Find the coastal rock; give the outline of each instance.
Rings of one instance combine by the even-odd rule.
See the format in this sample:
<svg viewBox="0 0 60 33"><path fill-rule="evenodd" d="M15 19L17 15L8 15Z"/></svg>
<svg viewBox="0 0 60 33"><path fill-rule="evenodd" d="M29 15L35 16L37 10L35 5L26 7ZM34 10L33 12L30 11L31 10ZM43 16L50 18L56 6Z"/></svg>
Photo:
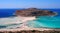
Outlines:
<svg viewBox="0 0 60 33"><path fill-rule="evenodd" d="M57 13L52 11L39 9L35 8L27 8L29 9L17 10L15 14L18 16L23 16L27 17L30 16L28 17L33 16L50 16L54 15L54 17Z"/></svg>

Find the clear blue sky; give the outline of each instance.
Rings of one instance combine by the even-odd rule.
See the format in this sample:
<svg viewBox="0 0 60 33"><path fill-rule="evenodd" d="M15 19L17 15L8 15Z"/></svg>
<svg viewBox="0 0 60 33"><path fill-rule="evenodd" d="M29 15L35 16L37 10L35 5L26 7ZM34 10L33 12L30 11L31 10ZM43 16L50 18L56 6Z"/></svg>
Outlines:
<svg viewBox="0 0 60 33"><path fill-rule="evenodd" d="M44 8L60 8L60 0L0 0L0 8L27 8L31 7Z"/></svg>

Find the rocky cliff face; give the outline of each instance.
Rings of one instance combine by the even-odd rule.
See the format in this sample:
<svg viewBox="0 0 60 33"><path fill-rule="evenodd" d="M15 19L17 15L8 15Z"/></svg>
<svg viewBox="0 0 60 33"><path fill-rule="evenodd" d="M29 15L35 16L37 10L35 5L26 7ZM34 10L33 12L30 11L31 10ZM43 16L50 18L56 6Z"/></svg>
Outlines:
<svg viewBox="0 0 60 33"><path fill-rule="evenodd" d="M47 16L56 15L56 13L48 10L44 10L33 8L30 8L22 10L17 10L15 14L18 16L27 16L25 17L32 16Z"/></svg>

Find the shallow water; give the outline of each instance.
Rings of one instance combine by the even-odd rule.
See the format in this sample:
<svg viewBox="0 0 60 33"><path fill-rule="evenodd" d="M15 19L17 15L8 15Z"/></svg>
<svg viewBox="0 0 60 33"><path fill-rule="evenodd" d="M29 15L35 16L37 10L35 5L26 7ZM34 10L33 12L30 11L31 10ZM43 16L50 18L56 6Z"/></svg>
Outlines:
<svg viewBox="0 0 60 33"><path fill-rule="evenodd" d="M33 21L29 21L28 24L29 22L28 26L31 27L38 28L42 27L45 28L43 27L48 28L60 28L60 16L52 16L54 17L48 16L40 16L38 17L37 18L37 19Z"/></svg>
<svg viewBox="0 0 60 33"><path fill-rule="evenodd" d="M4 18L0 18L0 29L9 29L13 28L12 29L17 28L20 27L18 28L25 26L25 24L26 24L28 20L34 20L36 18L34 17L22 17L18 16L20 17L12 17Z"/></svg>
<svg viewBox="0 0 60 33"><path fill-rule="evenodd" d="M3 28L12 28L21 27L19 26L23 23L19 20L21 19L17 17L10 17L8 18L0 18L0 29Z"/></svg>
<svg viewBox="0 0 60 33"><path fill-rule="evenodd" d="M56 17L46 16L40 16L38 17L34 20L32 20L28 21L26 25L29 27L36 28L40 28L42 27L45 28L43 27L48 28L60 28L60 16ZM21 26L22 22L21 23L20 18L14 17L10 17L8 18L1 18L0 21L0 29L5 28L5 29L8 28L8 29L12 28L16 28Z"/></svg>

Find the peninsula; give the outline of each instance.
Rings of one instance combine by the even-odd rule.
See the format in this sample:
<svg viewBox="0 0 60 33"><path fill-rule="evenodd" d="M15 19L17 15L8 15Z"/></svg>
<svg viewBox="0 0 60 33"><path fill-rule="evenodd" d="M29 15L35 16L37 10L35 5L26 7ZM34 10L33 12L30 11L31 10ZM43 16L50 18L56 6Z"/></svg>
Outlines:
<svg viewBox="0 0 60 33"><path fill-rule="evenodd" d="M50 16L55 15L53 16L57 15L57 13L49 10L45 10L34 8L27 8L29 9L17 10L15 14L18 16L30 17L33 16Z"/></svg>

